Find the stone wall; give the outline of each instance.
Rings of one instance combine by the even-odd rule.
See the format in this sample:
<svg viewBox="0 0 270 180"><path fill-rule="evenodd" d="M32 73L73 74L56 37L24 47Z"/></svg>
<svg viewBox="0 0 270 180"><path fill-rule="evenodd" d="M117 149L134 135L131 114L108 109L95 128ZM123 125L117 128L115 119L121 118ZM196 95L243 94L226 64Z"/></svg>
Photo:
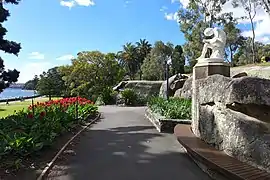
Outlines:
<svg viewBox="0 0 270 180"><path fill-rule="evenodd" d="M159 93L160 88L163 82L164 81L124 81L125 84L123 88L129 88L134 90L138 93L143 96L156 95L160 94Z"/></svg>
<svg viewBox="0 0 270 180"><path fill-rule="evenodd" d="M227 154L256 167L266 170L270 173L270 80L263 79L252 77L245 77L232 79L221 75L212 75L207 78L196 80L196 88L192 93L197 93L196 98L196 102L198 102L196 111L198 119L193 119L192 124L193 131L195 134L206 142L221 150L224 150Z"/></svg>

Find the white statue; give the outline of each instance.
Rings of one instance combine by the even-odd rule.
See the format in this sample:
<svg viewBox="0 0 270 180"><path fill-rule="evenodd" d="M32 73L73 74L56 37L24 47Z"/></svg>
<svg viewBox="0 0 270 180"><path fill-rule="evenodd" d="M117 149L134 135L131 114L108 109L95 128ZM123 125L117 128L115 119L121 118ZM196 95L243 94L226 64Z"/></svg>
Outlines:
<svg viewBox="0 0 270 180"><path fill-rule="evenodd" d="M226 44L226 34L223 30L216 28L208 28L204 30L204 35L208 37L213 36L213 38L211 39L204 39L203 42L205 43L203 49L201 56L198 58L198 62L209 61L207 62L216 61L224 61L225 48ZM205 57L208 49L211 49L212 51L210 58L207 58Z"/></svg>

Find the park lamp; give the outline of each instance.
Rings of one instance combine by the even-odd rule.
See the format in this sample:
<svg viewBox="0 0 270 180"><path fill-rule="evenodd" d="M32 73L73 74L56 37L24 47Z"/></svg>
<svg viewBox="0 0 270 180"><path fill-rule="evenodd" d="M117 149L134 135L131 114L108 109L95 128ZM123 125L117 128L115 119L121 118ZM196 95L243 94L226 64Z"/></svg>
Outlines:
<svg viewBox="0 0 270 180"><path fill-rule="evenodd" d="M170 56L168 56L166 62L165 60L166 66L165 70L166 84L166 99L169 100L169 67L172 63L172 60Z"/></svg>

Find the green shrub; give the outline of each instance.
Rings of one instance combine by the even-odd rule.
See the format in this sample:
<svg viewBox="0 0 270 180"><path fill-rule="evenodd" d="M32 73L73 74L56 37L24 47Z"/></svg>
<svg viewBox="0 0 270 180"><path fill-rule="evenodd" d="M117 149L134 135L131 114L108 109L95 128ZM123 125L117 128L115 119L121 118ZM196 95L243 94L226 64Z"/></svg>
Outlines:
<svg viewBox="0 0 270 180"><path fill-rule="evenodd" d="M112 91L114 90L110 87L109 87L105 89L103 89L103 91L100 96L103 102L107 105L117 104L116 103L117 92L116 91Z"/></svg>
<svg viewBox="0 0 270 180"><path fill-rule="evenodd" d="M136 92L132 89L124 89L121 93L122 97L124 100L126 105L135 105L138 98L138 96Z"/></svg>
<svg viewBox="0 0 270 180"><path fill-rule="evenodd" d="M168 100L158 97L152 97L148 102L148 107L153 111L167 118L172 119L191 119L191 100L187 99L179 98L171 98Z"/></svg>
<svg viewBox="0 0 270 180"><path fill-rule="evenodd" d="M40 103L35 104L28 107L27 109L20 111L13 115L0 119L0 157L2 164L4 159L11 156L16 158L23 159L27 156L36 152L40 150L44 147L50 146L55 142L56 138L64 133L69 131L83 121L89 116L93 117L97 114L98 108L94 105L92 101L83 98L77 97L67 98Z"/></svg>

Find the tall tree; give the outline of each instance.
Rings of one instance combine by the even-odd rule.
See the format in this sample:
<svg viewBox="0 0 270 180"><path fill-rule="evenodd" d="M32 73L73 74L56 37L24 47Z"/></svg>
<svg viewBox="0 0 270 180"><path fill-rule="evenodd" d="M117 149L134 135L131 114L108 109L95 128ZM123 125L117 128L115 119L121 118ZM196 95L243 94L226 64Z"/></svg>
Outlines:
<svg viewBox="0 0 270 180"><path fill-rule="evenodd" d="M173 74L180 73L184 73L185 60L183 56L183 50L181 46L180 45L176 45L174 49L172 55L172 72Z"/></svg>
<svg viewBox="0 0 270 180"><path fill-rule="evenodd" d="M138 53L138 61L139 65L140 81L142 78L142 74L141 65L142 65L144 60L150 52L152 48L151 46L153 46L145 39L140 39L139 42L136 42Z"/></svg>
<svg viewBox="0 0 270 180"><path fill-rule="evenodd" d="M4 39L5 34L6 36L7 30L7 29L3 27L3 23L8 20L7 19L10 15L9 11L7 10L3 7L3 3L12 4L17 5L18 4L20 0L1 0L0 3L0 50L5 51L3 52L13 54L17 56L18 56L18 52L19 54L21 48L20 44L13 41L11 41ZM19 76L19 71L15 70L17 69L5 71L4 61L0 56L0 93L12 83L17 81L17 80Z"/></svg>
<svg viewBox="0 0 270 180"><path fill-rule="evenodd" d="M233 6L236 7L242 7L247 15L247 16L243 18L248 18L250 22L251 26L252 34L252 57L253 63L256 63L258 61L257 56L255 42L256 35L255 35L254 18L256 17L257 11L258 6L259 8L260 2L257 0L233 0Z"/></svg>
<svg viewBox="0 0 270 180"><path fill-rule="evenodd" d="M165 67L164 65L168 58L172 56L173 48L173 44L168 42L169 43L165 44L161 41L156 41L158 42L155 42L154 46L142 65L143 79L148 80L160 80L164 79Z"/></svg>
<svg viewBox="0 0 270 180"><path fill-rule="evenodd" d="M253 58L252 53L253 55L252 48L253 44L252 42L252 38L247 38L244 42L244 44L240 46L237 52L234 56L234 61L236 65L242 65L249 64L253 63ZM259 50L260 53L264 46L262 43L257 42L255 42L255 48ZM260 54L258 54L258 59L261 59L263 55L261 52Z"/></svg>
<svg viewBox="0 0 270 180"><path fill-rule="evenodd" d="M64 82L62 79L62 77L58 70L58 67L55 67L50 69L46 72L42 72L44 73L40 75L40 80L38 81L37 88L38 93L42 95L48 95L51 100L51 96L60 96L62 95L64 90L65 90Z"/></svg>
<svg viewBox="0 0 270 180"><path fill-rule="evenodd" d="M113 53L104 54L98 51L91 51L85 52L78 53L78 57L72 60L72 65L68 66L63 66L59 68L60 72L63 77L62 79L65 81L65 84L68 88L68 92L72 95L77 95L89 98L94 99L103 93L103 91L115 85L121 81L123 77L124 72L122 68L118 63L116 55Z"/></svg>
<svg viewBox="0 0 270 180"><path fill-rule="evenodd" d="M131 80L134 80L135 78L135 76L139 68L138 52L136 46L131 43L127 43L123 46L123 50L119 52L120 56L119 56L121 60L122 65L125 67Z"/></svg>
<svg viewBox="0 0 270 180"><path fill-rule="evenodd" d="M226 56L229 57L230 62L231 60L231 65L234 66L235 66L235 63L233 57L235 53L238 49L241 46L245 43L245 39L241 34L241 30L235 26L237 22L232 19L228 20L230 21L224 22L224 31L225 31L227 36L226 47Z"/></svg>

